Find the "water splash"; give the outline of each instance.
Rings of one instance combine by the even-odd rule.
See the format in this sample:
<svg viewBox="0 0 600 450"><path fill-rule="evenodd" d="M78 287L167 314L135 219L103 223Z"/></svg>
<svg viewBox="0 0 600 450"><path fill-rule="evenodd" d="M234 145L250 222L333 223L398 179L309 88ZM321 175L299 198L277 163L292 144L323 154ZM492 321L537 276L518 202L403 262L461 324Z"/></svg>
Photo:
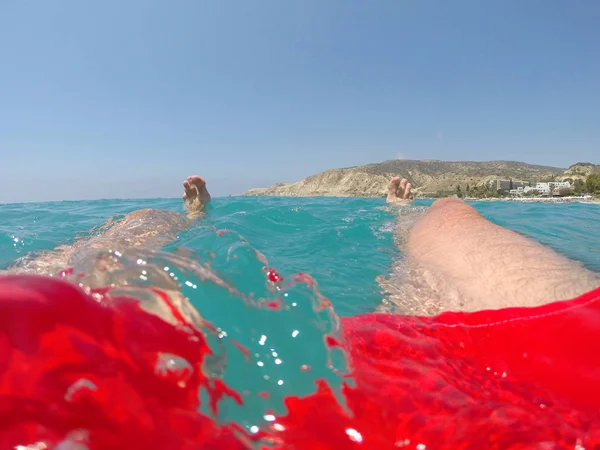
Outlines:
<svg viewBox="0 0 600 450"><path fill-rule="evenodd" d="M193 367L187 360L177 355L169 353L158 353L154 371L158 377L169 382L177 384L180 388L185 388L193 372Z"/></svg>
<svg viewBox="0 0 600 450"><path fill-rule="evenodd" d="M208 246L199 253L178 249L169 252L123 249L104 251L83 260L73 270L60 273L63 277L76 283L103 302L126 296L137 300L141 308L186 332L191 340L198 340L200 333L210 350L203 361L201 371L207 378L200 391L201 411L213 415L222 423L236 422L253 435L273 428L265 416L285 413L284 399L291 395L308 395L315 392L317 380L326 380L342 403L341 385L343 381L351 382L345 354L339 344L342 340L340 322L329 300L320 293L316 281L308 274L282 275L268 263L266 257L235 231L214 229L215 251ZM184 387L194 369L182 355L159 353L155 360L154 371L160 378Z"/></svg>
<svg viewBox="0 0 600 450"><path fill-rule="evenodd" d="M98 389L97 385L93 382L85 378L81 378L75 382L68 388L64 398L67 402L72 403L76 402L82 399L82 397L91 397Z"/></svg>

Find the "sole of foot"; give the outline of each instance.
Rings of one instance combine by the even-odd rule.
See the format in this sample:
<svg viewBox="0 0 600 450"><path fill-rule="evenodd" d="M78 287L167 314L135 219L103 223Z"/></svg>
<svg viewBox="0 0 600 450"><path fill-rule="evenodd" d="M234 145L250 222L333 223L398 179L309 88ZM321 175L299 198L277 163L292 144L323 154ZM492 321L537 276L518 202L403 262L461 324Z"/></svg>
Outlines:
<svg viewBox="0 0 600 450"><path fill-rule="evenodd" d="M411 190L411 185L405 178L395 177L390 180L388 187L387 203L391 203L400 204L405 204L409 203L412 199Z"/></svg>

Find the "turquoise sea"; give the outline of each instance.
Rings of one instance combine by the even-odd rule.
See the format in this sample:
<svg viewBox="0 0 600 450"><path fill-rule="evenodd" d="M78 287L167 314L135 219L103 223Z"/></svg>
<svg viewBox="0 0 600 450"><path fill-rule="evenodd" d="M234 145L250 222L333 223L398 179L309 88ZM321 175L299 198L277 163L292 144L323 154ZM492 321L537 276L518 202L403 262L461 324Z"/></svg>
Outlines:
<svg viewBox="0 0 600 450"><path fill-rule="evenodd" d="M389 272L399 252L391 240L395 217L386 208L383 199L230 197L213 199L207 217L179 235L177 241L168 245L163 256L156 256L148 263L168 272L205 320L212 322L218 332L214 337L215 358L210 369L244 396L244 407L229 401L218 413L222 421L234 420L250 428L259 426L266 411L282 411L281 399L286 395L312 393L316 378L325 377L335 386L346 368L343 353L333 354L323 344L323 335L335 333L338 317L374 311L383 296L374 277ZM104 200L0 205L0 269L6 269L19 258L29 253L53 249L56 245L71 243L111 217L150 207L183 212L181 201L177 199L145 199L141 200ZM564 204L478 202L473 205L490 220L537 240L600 273L600 205L572 203ZM256 307L262 298L268 299L273 294L256 252L261 252L285 281L292 281L296 273L307 273L317 282L317 289L303 279L286 292L286 307L279 310ZM185 256L191 260L210 261L210 269L237 292L205 280L179 260L172 260L164 255L180 253L179 248L192 250ZM251 355L250 364L237 349L235 341L247 349ZM318 307L323 295L330 300L334 310ZM425 207L431 202L419 201Z"/></svg>

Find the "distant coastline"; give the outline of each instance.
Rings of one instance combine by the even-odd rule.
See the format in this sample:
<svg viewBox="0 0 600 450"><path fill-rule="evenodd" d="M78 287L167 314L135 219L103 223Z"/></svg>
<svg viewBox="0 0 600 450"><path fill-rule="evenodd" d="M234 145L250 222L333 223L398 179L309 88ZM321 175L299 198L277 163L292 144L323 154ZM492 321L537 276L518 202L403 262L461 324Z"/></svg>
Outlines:
<svg viewBox="0 0 600 450"><path fill-rule="evenodd" d="M466 201L488 202L493 201L529 203L535 202L544 203L577 203L600 204L600 198L573 196L569 196L567 197L510 197L488 198L472 198L466 197L462 199Z"/></svg>
<svg viewBox="0 0 600 450"><path fill-rule="evenodd" d="M543 202L586 201L581 198L567 199L587 194L600 195L600 165L584 162L573 164L568 169L510 161L490 161L484 162L466 161L410 160L391 160L378 163L360 166L328 170L291 183L277 183L267 188L253 188L242 195L249 196L280 196L301 197L316 196L381 198L387 195L389 180L394 176L401 176L411 183L413 192L417 198L434 198L454 196L461 198L488 200L504 198L508 201L539 201Z"/></svg>

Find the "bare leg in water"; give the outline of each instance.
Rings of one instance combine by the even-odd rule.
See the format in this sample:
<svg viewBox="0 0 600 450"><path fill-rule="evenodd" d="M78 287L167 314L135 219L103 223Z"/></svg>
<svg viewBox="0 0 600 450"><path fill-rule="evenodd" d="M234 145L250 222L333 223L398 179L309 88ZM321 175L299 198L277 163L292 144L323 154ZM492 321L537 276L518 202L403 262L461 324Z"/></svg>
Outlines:
<svg viewBox="0 0 600 450"><path fill-rule="evenodd" d="M117 221L111 219L102 226L99 233L91 237L82 239L69 246L61 246L51 252L45 252L34 258L27 257L9 272L33 272L41 274L54 274L68 267L76 266L79 262L102 250L137 249L141 248L158 249L176 239L178 233L188 228L195 220L203 215L206 205L210 202L211 197L207 189L205 180L196 175L187 178L183 184L184 189L183 198L186 211L185 215L170 211L149 208L134 211Z"/></svg>
<svg viewBox="0 0 600 450"><path fill-rule="evenodd" d="M433 314L450 310L474 311L478 310L520 306L536 306L559 300L571 299L600 286L600 277L579 264L532 240L488 221L472 207L457 198L445 198L436 201L425 213L417 216L410 230L397 239L406 258L396 269L404 273L392 275L387 285L404 282L413 287L390 289L393 307L400 313ZM390 181L388 203L404 205L409 204L411 186L407 181L395 178ZM410 215L400 215L399 222L405 221ZM400 231L404 227L399 223ZM406 299L407 294L413 298Z"/></svg>

